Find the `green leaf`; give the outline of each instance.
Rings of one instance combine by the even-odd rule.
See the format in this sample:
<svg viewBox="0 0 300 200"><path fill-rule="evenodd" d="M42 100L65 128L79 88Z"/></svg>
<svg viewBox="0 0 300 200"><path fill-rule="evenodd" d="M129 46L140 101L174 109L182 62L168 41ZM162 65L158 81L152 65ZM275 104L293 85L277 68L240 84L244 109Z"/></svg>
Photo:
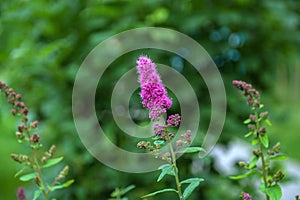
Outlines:
<svg viewBox="0 0 300 200"><path fill-rule="evenodd" d="M261 185L260 183L259 189L264 193L266 193L265 185L264 184L262 179Z"/></svg>
<svg viewBox="0 0 300 200"><path fill-rule="evenodd" d="M280 200L282 196L282 192L280 186L277 184L270 187L271 188L266 188L266 192L269 197L273 200Z"/></svg>
<svg viewBox="0 0 300 200"><path fill-rule="evenodd" d="M120 195L120 188L115 188L115 190L111 193L111 197L116 197Z"/></svg>
<svg viewBox="0 0 300 200"><path fill-rule="evenodd" d="M41 190L36 190L34 193L33 200L37 200L39 197L41 193Z"/></svg>
<svg viewBox="0 0 300 200"><path fill-rule="evenodd" d="M228 178L235 180L237 180L245 178L255 174L258 174L258 171L257 170L254 170L250 171L247 173L240 175L235 176L231 176Z"/></svg>
<svg viewBox="0 0 300 200"><path fill-rule="evenodd" d="M144 198L154 196L157 194L167 192L176 192L177 194L177 190L176 190L172 188L169 188L161 190L145 195L140 198Z"/></svg>
<svg viewBox="0 0 300 200"><path fill-rule="evenodd" d="M180 151L178 152L181 153L193 153L202 152L206 152L203 148L199 147L187 147L187 148Z"/></svg>
<svg viewBox="0 0 300 200"><path fill-rule="evenodd" d="M245 122L242 123L246 124L249 124L251 121L249 118L243 121Z"/></svg>
<svg viewBox="0 0 300 200"><path fill-rule="evenodd" d="M62 184L51 187L49 189L51 192L56 190L69 187L73 182L74 184L74 179L70 179L72 180L69 180L66 182Z"/></svg>
<svg viewBox="0 0 300 200"><path fill-rule="evenodd" d="M272 124L269 119L265 119L264 121L268 126L272 126Z"/></svg>
<svg viewBox="0 0 300 200"><path fill-rule="evenodd" d="M265 148L268 148L269 144L269 142L267 134L262 135L264 136L259 135L259 138L261 142Z"/></svg>
<svg viewBox="0 0 300 200"><path fill-rule="evenodd" d="M167 164L161 166L158 168L162 171L161 172L157 180L157 182L158 182L163 179L164 176L166 175L170 175L174 176L175 175L174 172L173 165Z"/></svg>
<svg viewBox="0 0 300 200"><path fill-rule="evenodd" d="M193 181L195 182L191 182L184 191L183 194L183 198L186 199L190 196L195 189L200 183L200 181Z"/></svg>
<svg viewBox="0 0 300 200"><path fill-rule="evenodd" d="M26 182L24 181L28 181L31 180L35 178L36 174L34 172L29 174L24 175L19 178L20 180Z"/></svg>
<svg viewBox="0 0 300 200"><path fill-rule="evenodd" d="M159 145L157 144L161 145L165 143L165 141L163 140L155 140L154 143L155 145Z"/></svg>
<svg viewBox="0 0 300 200"><path fill-rule="evenodd" d="M255 167L257 162L258 162L259 158L260 157L255 157L257 156L253 157L248 167L248 169L251 169Z"/></svg>
<svg viewBox="0 0 300 200"><path fill-rule="evenodd" d="M43 169L44 168L50 167L57 164L63 160L63 157L57 157L59 158L55 158L47 160L47 162L43 165Z"/></svg>
<svg viewBox="0 0 300 200"><path fill-rule="evenodd" d="M131 190L133 190L135 187L135 185L128 185L130 186L125 187L127 188L121 189L120 195L124 195L125 194Z"/></svg>
<svg viewBox="0 0 300 200"><path fill-rule="evenodd" d="M246 138L252 135L253 135L253 133L255 132L251 131L247 133L247 135L246 133L244 137L246 137Z"/></svg>
<svg viewBox="0 0 300 200"><path fill-rule="evenodd" d="M25 167L21 169L17 172L16 173L14 176L15 178L22 174L27 167Z"/></svg>
<svg viewBox="0 0 300 200"><path fill-rule="evenodd" d="M260 104L260 108L259 106L260 109L264 107L264 104Z"/></svg>
<svg viewBox="0 0 300 200"><path fill-rule="evenodd" d="M272 160L286 160L288 157L284 155L274 155L272 156L271 156L267 159Z"/></svg>
<svg viewBox="0 0 300 200"><path fill-rule="evenodd" d="M205 180L202 178L190 178L185 180L184 180L179 183L182 184L188 184L194 182L201 182Z"/></svg>
<svg viewBox="0 0 300 200"><path fill-rule="evenodd" d="M253 144L251 145L255 145L258 144L258 139L253 139L251 143Z"/></svg>

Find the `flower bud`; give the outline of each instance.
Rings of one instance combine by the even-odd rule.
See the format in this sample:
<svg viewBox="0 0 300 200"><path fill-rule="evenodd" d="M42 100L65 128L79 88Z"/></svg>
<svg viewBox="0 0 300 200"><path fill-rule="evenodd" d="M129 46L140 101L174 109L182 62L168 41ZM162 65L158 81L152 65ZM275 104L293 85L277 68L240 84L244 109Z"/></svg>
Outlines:
<svg viewBox="0 0 300 200"><path fill-rule="evenodd" d="M273 177L273 179L276 183L277 182L281 181L284 177L285 176L281 170L278 170Z"/></svg>
<svg viewBox="0 0 300 200"><path fill-rule="evenodd" d="M258 133L263 136L266 132L266 127L261 127L258 129Z"/></svg>
<svg viewBox="0 0 300 200"><path fill-rule="evenodd" d="M255 122L257 118L256 117L255 115L251 114L250 114L249 118L251 122Z"/></svg>
<svg viewBox="0 0 300 200"><path fill-rule="evenodd" d="M16 99L20 100L22 97L22 95L20 94L16 94L15 98L16 96Z"/></svg>
<svg viewBox="0 0 300 200"><path fill-rule="evenodd" d="M11 158L17 162L21 163L21 162L18 155L16 154L11 154Z"/></svg>
<svg viewBox="0 0 300 200"><path fill-rule="evenodd" d="M26 198L24 190L21 186L20 188L19 186L17 196L18 200L26 200Z"/></svg>
<svg viewBox="0 0 300 200"><path fill-rule="evenodd" d="M36 133L34 133L31 138L31 141L35 142L33 143L38 143L40 139L40 136Z"/></svg>
<svg viewBox="0 0 300 200"><path fill-rule="evenodd" d="M248 124L248 127L249 131L254 131L256 127L254 124Z"/></svg>
<svg viewBox="0 0 300 200"><path fill-rule="evenodd" d="M274 155L275 153L275 152L271 150L267 150L267 154L270 155Z"/></svg>
<svg viewBox="0 0 300 200"><path fill-rule="evenodd" d="M56 146L54 145L52 145L49 150L50 155L51 154L54 154L56 150Z"/></svg>
<svg viewBox="0 0 300 200"><path fill-rule="evenodd" d="M241 161L237 163L239 164L238 165L243 168L247 166L248 164L242 161Z"/></svg>
<svg viewBox="0 0 300 200"><path fill-rule="evenodd" d="M280 152L281 146L279 142L275 144L272 148L272 149L275 153L279 153Z"/></svg>
<svg viewBox="0 0 300 200"><path fill-rule="evenodd" d="M37 185L40 186L41 182L38 176L35 176L34 180Z"/></svg>
<svg viewBox="0 0 300 200"><path fill-rule="evenodd" d="M254 150L253 153L256 157L260 157L261 155L261 151L259 150Z"/></svg>
<svg viewBox="0 0 300 200"><path fill-rule="evenodd" d="M176 143L178 147L183 146L184 142L181 140L177 140Z"/></svg>
<svg viewBox="0 0 300 200"><path fill-rule="evenodd" d="M17 110L15 109L11 109L11 113L14 117L17 113Z"/></svg>
<svg viewBox="0 0 300 200"><path fill-rule="evenodd" d="M9 98L8 101L9 104L13 104L15 99L13 98Z"/></svg>
<svg viewBox="0 0 300 200"><path fill-rule="evenodd" d="M41 161L42 163L46 163L47 161L47 157L43 156L41 159Z"/></svg>
<svg viewBox="0 0 300 200"><path fill-rule="evenodd" d="M22 132L18 132L17 130L16 135L17 139L19 140L23 140L24 138L24 134Z"/></svg>
<svg viewBox="0 0 300 200"><path fill-rule="evenodd" d="M29 111L27 107L26 107L22 109L21 113L24 113L22 114L27 115Z"/></svg>
<svg viewBox="0 0 300 200"><path fill-rule="evenodd" d="M262 112L261 114L260 112L260 117L264 119L267 119L269 114L268 112Z"/></svg>
<svg viewBox="0 0 300 200"><path fill-rule="evenodd" d="M38 121L33 121L35 122L31 122L30 125L31 128L37 128L38 126Z"/></svg>
<svg viewBox="0 0 300 200"><path fill-rule="evenodd" d="M146 142L144 141L140 141L139 143L138 141L137 147L140 149L146 149Z"/></svg>

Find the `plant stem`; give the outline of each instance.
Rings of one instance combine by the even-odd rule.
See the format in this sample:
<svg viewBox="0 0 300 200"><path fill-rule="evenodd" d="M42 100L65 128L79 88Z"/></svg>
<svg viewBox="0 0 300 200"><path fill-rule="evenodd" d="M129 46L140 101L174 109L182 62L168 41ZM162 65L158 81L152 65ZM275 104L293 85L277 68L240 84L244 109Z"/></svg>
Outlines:
<svg viewBox="0 0 300 200"><path fill-rule="evenodd" d="M50 199L48 197L48 192L46 191L44 183L42 177L41 172L41 168L39 164L35 154L33 154L35 165L36 163L36 171L38 179L41 182L38 185L40 188L43 194L45 200L46 200Z"/></svg>
<svg viewBox="0 0 300 200"><path fill-rule="evenodd" d="M265 188L266 189L268 188L268 184L267 180L268 176L268 172L266 168L266 165L264 153L264 149L263 145L260 140L259 135L258 136L259 146L261 153L262 169L263 180ZM255 110L256 122L256 126L257 132L260 127L260 124L258 118L258 113L256 109ZM270 200L270 198L266 193L266 200Z"/></svg>
<svg viewBox="0 0 300 200"><path fill-rule="evenodd" d="M172 158L172 163L174 171L176 184L177 188L178 195L180 200L183 200L183 197L181 189L181 185L179 180L179 176L178 173L179 175L178 169L176 163L176 156L174 150L170 141L169 139L168 142L168 143L170 150Z"/></svg>

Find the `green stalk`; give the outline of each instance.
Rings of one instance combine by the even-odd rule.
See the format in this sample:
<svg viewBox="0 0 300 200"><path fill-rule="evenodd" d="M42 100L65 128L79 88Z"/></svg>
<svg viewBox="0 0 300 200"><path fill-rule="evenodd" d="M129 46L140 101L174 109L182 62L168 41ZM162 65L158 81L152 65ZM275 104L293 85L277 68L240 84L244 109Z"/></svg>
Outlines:
<svg viewBox="0 0 300 200"><path fill-rule="evenodd" d="M262 168L263 181L265 186L265 190L266 189L268 188L268 184L267 180L268 176L268 172L266 168L266 165L264 153L264 148L260 140L259 136L258 134L259 147L261 152ZM255 110L256 122L256 126L257 132L260 127L260 124L258 118L258 113L256 109ZM270 200L270 198L266 193L266 200Z"/></svg>
<svg viewBox="0 0 300 200"><path fill-rule="evenodd" d="M37 174L37 176L40 182L38 185L40 188L43 194L45 200L46 200L50 199L48 197L48 193L45 187L44 181L43 181L41 173L41 168L39 164L35 154L33 154L34 160L36 166L36 170L35 170Z"/></svg>
<svg viewBox="0 0 300 200"><path fill-rule="evenodd" d="M179 180L179 176L178 173L179 175L178 169L176 163L176 156L174 150L170 141L171 140L168 140L168 144L170 149L172 159L172 163L174 171L176 184L177 188L177 192L180 200L183 200L183 197L181 189L181 185Z"/></svg>

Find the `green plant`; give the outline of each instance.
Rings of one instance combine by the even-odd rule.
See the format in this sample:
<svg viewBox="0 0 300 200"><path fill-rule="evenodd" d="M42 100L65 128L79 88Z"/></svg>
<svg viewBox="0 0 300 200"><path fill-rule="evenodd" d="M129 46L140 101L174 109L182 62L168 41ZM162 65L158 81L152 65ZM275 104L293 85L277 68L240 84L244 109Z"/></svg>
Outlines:
<svg viewBox="0 0 300 200"><path fill-rule="evenodd" d="M128 200L128 198L126 197L121 197L123 196L127 193L135 188L135 186L134 185L130 185L124 188L116 188L111 194L111 198L108 200Z"/></svg>
<svg viewBox="0 0 300 200"><path fill-rule="evenodd" d="M45 169L55 166L63 160L63 157L53 157L56 150L56 146L52 145L47 151L43 151L41 142L39 134L36 132L39 124L38 121L30 121L28 116L29 110L25 103L21 100L23 95L15 93L13 89L8 87L4 82L0 82L0 91L4 93L4 96L8 99L8 103L12 105L13 108L11 110L12 115L21 117L21 123L18 127L16 132L16 136L19 143L23 144L29 152L27 153L15 153L11 154L12 159L19 163L23 165L23 168L16 173L14 177L17 177L24 182L33 180L38 187L38 189L34 192L33 199L38 199L41 194L42 194L45 200L49 200L49 193L59 189L65 188L70 186L75 180L72 179L63 183L61 182L67 175L69 170L69 166L65 166L53 180L49 183L46 182L44 174L45 174ZM23 188L18 188L18 200L25 200L25 193Z"/></svg>
<svg viewBox="0 0 300 200"><path fill-rule="evenodd" d="M175 135L171 131L172 126L174 128L178 127L181 121L181 116L178 114L170 115L166 121L162 115L166 113L167 109L171 107L172 101L167 95L167 93L163 85L154 63L146 56L141 56L137 62L137 68L139 75L139 80L141 87L141 91L140 95L143 100L142 104L150 110L149 117L154 123L154 137L152 138L153 142L145 141L141 141L136 145L141 149L146 149L153 153L155 157L166 161L167 163L159 167L161 172L157 180L157 182L161 181L167 174L175 177L176 189L172 188L166 188L143 196L140 198L145 198L157 195L158 194L166 192L175 192L180 200L188 199L188 198L197 187L205 179L199 178L191 178L181 181L179 175L179 168L176 161L177 159L177 155L185 153L194 153L202 151L204 150L200 147L187 147L191 142L191 131L187 130L186 133L181 135L181 139L176 141L176 146L171 142ZM166 145L168 148L168 152L162 152L161 148ZM188 184L184 191L181 185Z"/></svg>
<svg viewBox="0 0 300 200"><path fill-rule="evenodd" d="M270 147L270 144L266 126L270 126L272 125L268 118L268 112L262 110L264 106L260 101L260 95L258 91L249 84L245 82L241 81L234 80L233 85L243 92L243 94L247 99L248 104L251 108L253 112L243 123L248 125L249 132L244 136L247 138L252 136L251 144L257 148L253 150L253 159L249 162L239 162L239 166L248 171L244 174L230 177L232 179L237 180L249 177L255 175L260 175L261 179L261 183L259 188L265 195L265 200L280 200L282 195L281 187L280 187L279 183L285 176L281 169L274 169L274 165L272 165L274 161L279 161L287 159L285 155L280 152L280 142L276 143L274 146ZM256 164L260 163L261 168Z"/></svg>

